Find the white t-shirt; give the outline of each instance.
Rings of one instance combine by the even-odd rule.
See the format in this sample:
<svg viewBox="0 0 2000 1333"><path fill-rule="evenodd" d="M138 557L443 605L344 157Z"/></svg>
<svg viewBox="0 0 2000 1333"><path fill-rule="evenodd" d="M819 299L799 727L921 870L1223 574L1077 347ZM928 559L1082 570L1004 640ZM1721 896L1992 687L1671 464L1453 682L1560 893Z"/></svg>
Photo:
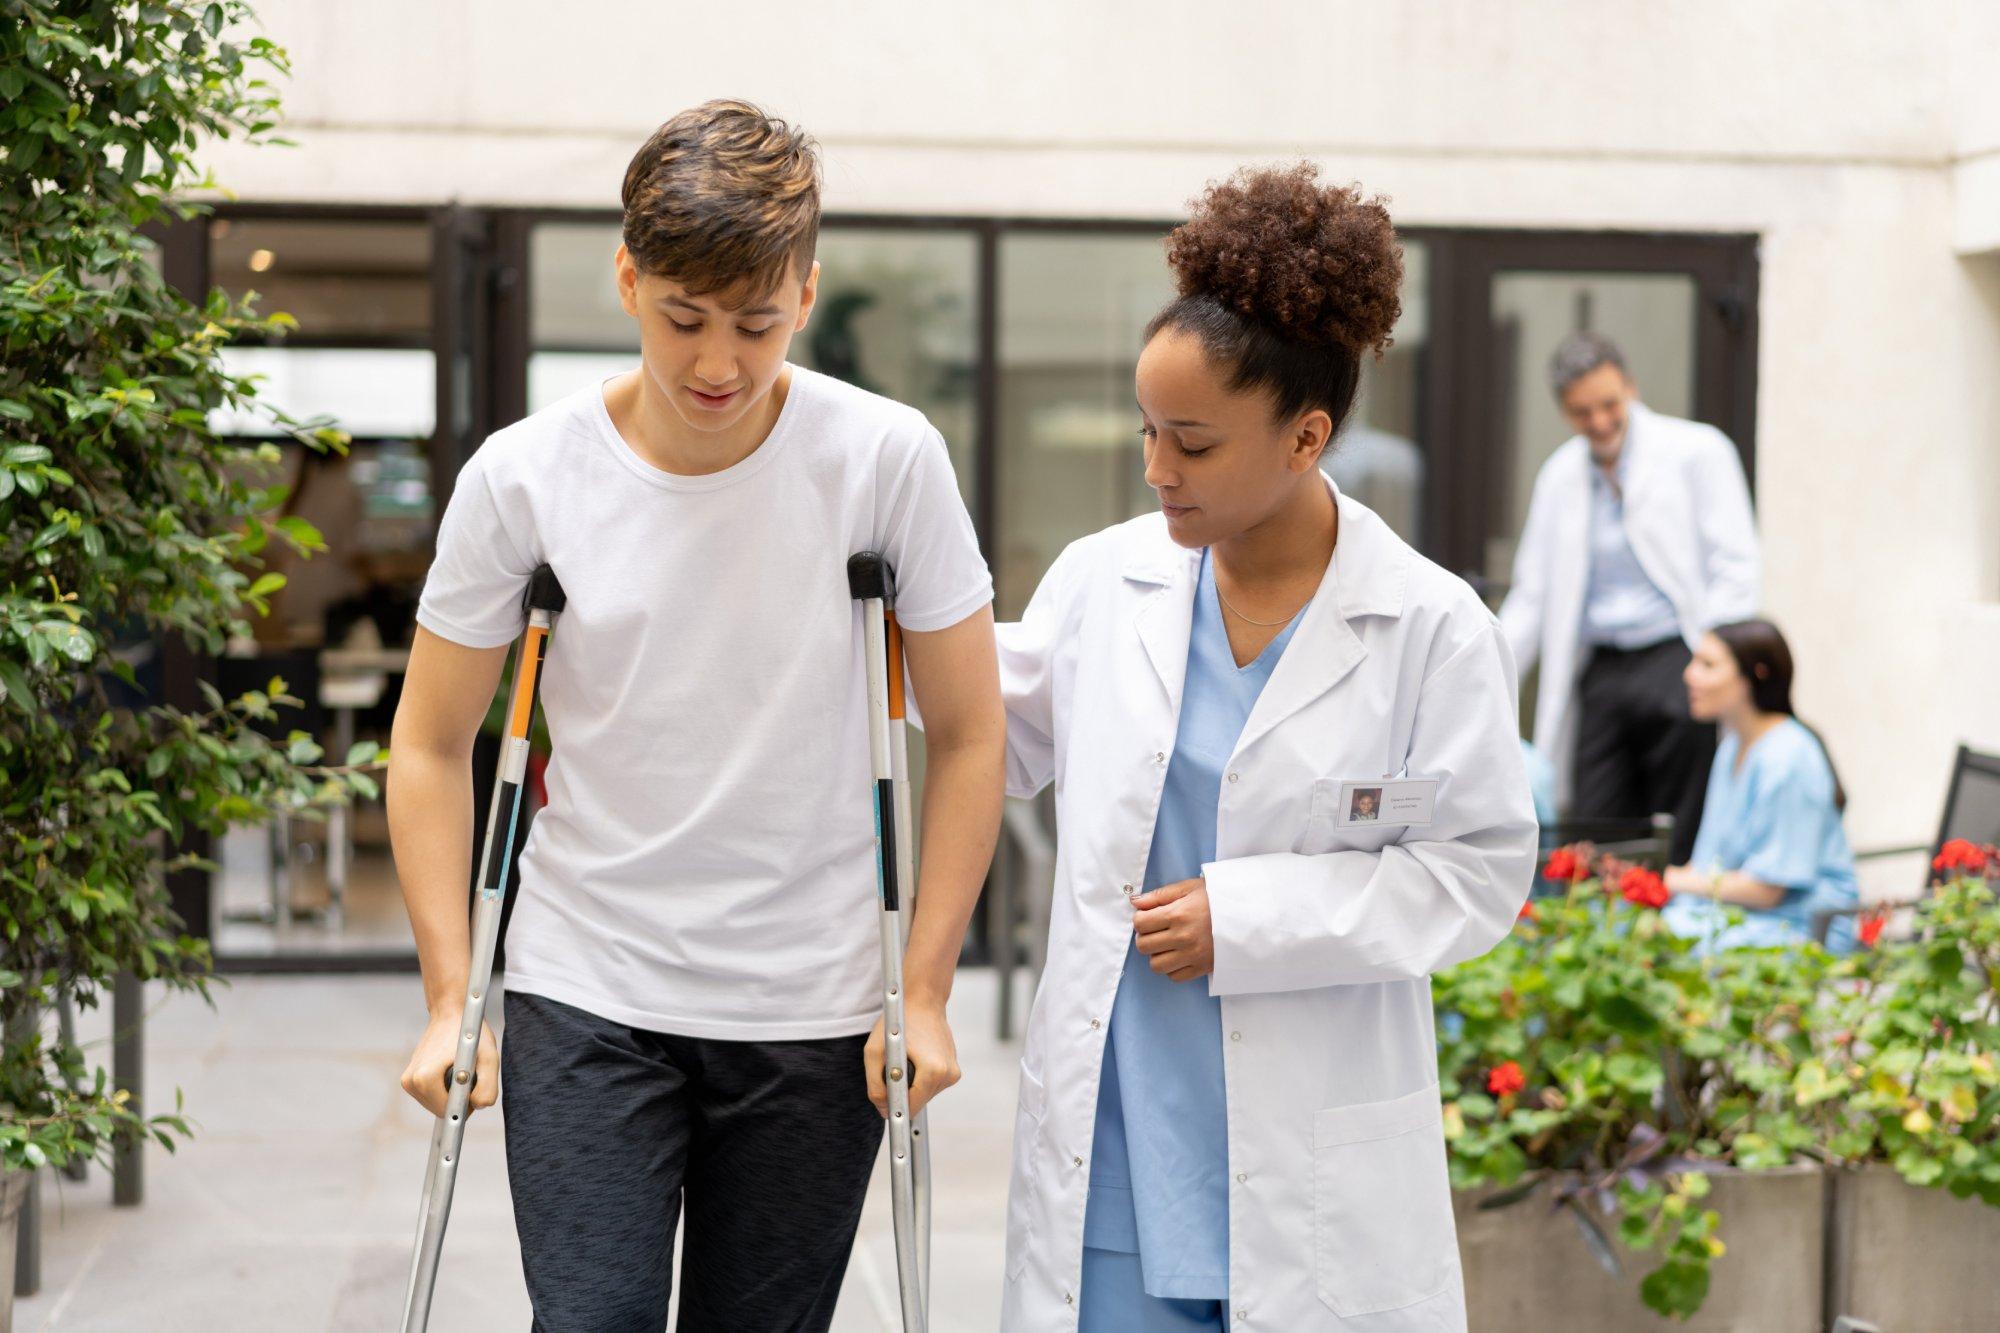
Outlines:
<svg viewBox="0 0 2000 1333"><path fill-rule="evenodd" d="M880 1013L879 934L861 613L846 584L850 555L881 550L897 574L899 622L917 632L952 626L990 602L993 590L941 438L918 411L795 366L787 400L770 436L742 462L709 476L671 475L644 462L616 432L598 386L577 393L490 437L459 474L416 618L434 634L471 648L502 646L521 635L524 583L539 562L552 564L567 596L547 657L541 696L553 745L547 796L523 855L507 946L506 985L647 1030L714 1039L799 1040L865 1033Z"/></svg>

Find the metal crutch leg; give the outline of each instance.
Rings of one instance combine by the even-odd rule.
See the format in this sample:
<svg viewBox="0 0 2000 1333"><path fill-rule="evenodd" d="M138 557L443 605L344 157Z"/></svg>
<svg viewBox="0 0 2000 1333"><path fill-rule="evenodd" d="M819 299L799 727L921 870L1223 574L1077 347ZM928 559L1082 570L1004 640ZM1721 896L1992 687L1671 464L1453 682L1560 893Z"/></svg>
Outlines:
<svg viewBox="0 0 2000 1333"><path fill-rule="evenodd" d="M402 1324L403 1333L420 1333L427 1325L469 1106L509 867L509 855L521 809L532 721L543 664L556 618L565 606L565 595L551 567L543 564L532 575L526 595L527 624L517 652L506 730L482 849L465 1006L454 1067L449 1075L447 1111L434 1128Z"/></svg>
<svg viewBox="0 0 2000 1333"><path fill-rule="evenodd" d="M893 574L883 556L868 551L852 557L847 565L851 595L863 603L862 623L868 699L882 961L890 1182L899 1297L904 1333L922 1333L926 1329L922 1256L929 1246L920 1240L915 1133L909 1112L908 1066L904 1030L903 955L905 934L902 889L907 881L900 820L907 818L907 797L898 799L892 730L892 690L900 703L902 671L899 650L892 665L890 648L894 595Z"/></svg>
<svg viewBox="0 0 2000 1333"><path fill-rule="evenodd" d="M887 695L889 708L891 769L895 800L896 845L902 906L900 910L902 945L906 955L911 926L916 913L918 878L916 867L917 826L912 814L902 637L892 603L885 613ZM931 1175L927 1109L918 1111L911 1119L913 1193L916 1228L916 1257L921 1308L927 1313L930 1305Z"/></svg>

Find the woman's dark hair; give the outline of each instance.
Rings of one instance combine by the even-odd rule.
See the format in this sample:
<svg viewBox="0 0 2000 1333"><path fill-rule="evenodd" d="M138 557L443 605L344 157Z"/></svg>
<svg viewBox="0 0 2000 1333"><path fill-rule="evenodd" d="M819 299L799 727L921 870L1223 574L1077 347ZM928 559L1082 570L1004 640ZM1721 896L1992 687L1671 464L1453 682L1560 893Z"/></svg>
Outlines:
<svg viewBox="0 0 2000 1333"><path fill-rule="evenodd" d="M1769 620L1753 619L1714 627L1711 631L1730 653L1749 685L1752 703L1760 712L1782 714L1800 722L1820 745L1833 777L1836 809L1844 811L1847 798L1830 753L1818 732L1795 715L1791 697L1794 669L1793 657L1783 634Z"/></svg>
<svg viewBox="0 0 2000 1333"><path fill-rule="evenodd" d="M1317 407L1328 412L1337 433L1356 400L1362 354L1386 350L1401 307L1402 251L1382 199L1364 199L1358 187L1320 185L1315 165L1300 163L1287 168L1242 169L1226 181L1212 184L1192 203L1190 219L1169 236L1166 255L1180 294L1149 323L1146 340L1171 327L1194 335L1212 360L1228 369L1231 392L1261 390L1271 398L1275 420Z"/></svg>

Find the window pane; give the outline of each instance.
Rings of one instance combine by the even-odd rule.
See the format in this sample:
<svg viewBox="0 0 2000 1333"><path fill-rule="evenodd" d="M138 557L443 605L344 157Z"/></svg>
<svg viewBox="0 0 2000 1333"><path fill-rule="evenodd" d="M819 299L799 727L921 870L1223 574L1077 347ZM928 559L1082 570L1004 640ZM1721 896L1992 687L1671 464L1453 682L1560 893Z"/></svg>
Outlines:
<svg viewBox="0 0 2000 1333"><path fill-rule="evenodd" d="M238 298L256 291L259 313L287 312L299 322L299 330L286 340L290 345L349 344L431 346L431 236L425 222L268 219L214 219L209 227L212 282Z"/></svg>
<svg viewBox="0 0 2000 1333"><path fill-rule="evenodd" d="M279 408L296 420L326 414L338 427L358 438L422 438L430 436L435 422L436 394L434 353L426 349L315 348L286 346L236 346L223 349L222 362L231 375L261 375L256 404ZM210 416L215 429L225 434L277 434L280 428L270 413L255 406L248 409L219 408Z"/></svg>
<svg viewBox="0 0 2000 1333"><path fill-rule="evenodd" d="M628 369L638 348L636 325L618 303L613 258L621 237L616 222L543 223L532 230L529 242L531 351L535 354L618 353ZM530 411L548 404L531 398Z"/></svg>
<svg viewBox="0 0 2000 1333"><path fill-rule="evenodd" d="M206 228L213 283L239 297L255 290L260 313L289 313L300 327L282 338L224 349L223 363L234 374L262 376L257 406L214 414L217 429L235 435L278 435L273 406L298 419L325 416L355 438L349 453L319 453L286 441L266 481L284 486L277 514L304 520L322 533L328 549L306 560L274 540L261 553L267 568L287 580L270 598L270 615L248 618L253 639L232 643L215 667L218 684L230 695L282 676L303 705L264 725L279 738L295 728L312 734L337 760L356 739L387 740L413 625L414 608L431 555L435 516L428 450L436 427L437 366L434 357L431 232L426 221L294 218L215 218ZM323 822L295 820L275 828L234 830L220 842L210 925L219 954L241 956L411 948L379 802L359 801Z"/></svg>
<svg viewBox="0 0 2000 1333"><path fill-rule="evenodd" d="M1144 480L1132 381L1145 325L1173 294L1159 239L1142 234L1116 235L1026 233L1003 240L1001 276L1000 532L995 543L999 615L1018 617L1044 571L1067 542L1155 507L1156 499ZM1428 253L1420 242L1408 242L1402 315L1388 356L1364 366L1362 399L1326 466L1343 489L1377 510L1406 538L1415 541L1422 507L1424 462L1418 418L1427 331Z"/></svg>
<svg viewBox="0 0 2000 1333"><path fill-rule="evenodd" d="M1069 541L1155 507L1156 499L1144 480L1133 380L1144 325L1173 294L1159 236L1099 235L1030 232L1004 236L1000 256L1000 381L999 532L994 543L998 613L1004 620L1018 617L1046 568Z"/></svg>
<svg viewBox="0 0 2000 1333"><path fill-rule="evenodd" d="M966 232L828 226L821 232L818 255L822 270L817 304L807 328L791 343L791 360L919 408L947 440L962 493L970 503L977 475L974 456L976 409L976 237ZM611 263L620 235L616 222L543 224L531 237L532 298L528 401L531 412L633 366L639 350L637 326L618 303Z"/></svg>
<svg viewBox="0 0 2000 1333"><path fill-rule="evenodd" d="M1486 577L1502 584L1510 578L1515 544L1522 529L1535 476L1555 448L1574 433L1561 414L1547 378L1547 362L1562 339L1574 331L1595 330L1618 342L1647 405L1675 417L1692 415L1697 284L1690 274L1502 272L1492 282L1492 337L1500 402L1502 464L1491 496L1485 566Z"/></svg>
<svg viewBox="0 0 2000 1333"><path fill-rule="evenodd" d="M792 360L918 408L946 440L962 495L970 506L976 489L975 426L977 411L976 340L977 241L971 232L841 227L823 229L819 239L820 283L817 306L808 327L793 341Z"/></svg>
<svg viewBox="0 0 2000 1333"><path fill-rule="evenodd" d="M1393 345L1381 360L1364 359L1359 402L1325 465L1342 490L1377 512L1405 540L1420 546L1427 459L1419 419L1428 336L1428 249L1419 241L1406 241L1401 313L1393 333Z"/></svg>

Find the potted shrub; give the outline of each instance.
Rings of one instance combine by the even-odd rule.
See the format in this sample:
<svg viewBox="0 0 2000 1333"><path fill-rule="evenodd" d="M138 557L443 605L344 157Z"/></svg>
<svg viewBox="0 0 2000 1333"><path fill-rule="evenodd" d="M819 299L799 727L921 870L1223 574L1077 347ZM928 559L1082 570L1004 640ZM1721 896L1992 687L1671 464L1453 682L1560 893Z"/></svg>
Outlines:
<svg viewBox="0 0 2000 1333"><path fill-rule="evenodd" d="M1945 881L1918 908L1908 937L1882 941L1877 916L1859 934L1870 947L1840 960L1811 945L1706 954L1666 931L1656 913L1667 897L1657 875L1573 848L1556 852L1544 872L1565 891L1530 903L1508 941L1436 980L1441 1083L1471 1301L1480 1327L1634 1326L1661 1315L1712 1328L1810 1329L1841 1313L1940 1330L1986 1328L2000 1302L2000 1269L1983 1258L2000 1248L2000 901L2000 852L1955 842L1937 860ZM1724 1258L1733 1243L1755 1257L1739 1267ZM1625 1271L1637 1261L1648 1268L1634 1290Z"/></svg>
<svg viewBox="0 0 2000 1333"><path fill-rule="evenodd" d="M1958 840L1947 844L1934 865L1942 883L1916 908L1913 932L1850 961L1822 1013L1819 1065L1836 1112L1829 1118L1828 1155L1834 1162L1829 1316L1845 1313L1891 1325L1943 1331L1991 1328L2000 1303L2000 1122L2000 901L1996 897L2000 852Z"/></svg>
<svg viewBox="0 0 2000 1333"><path fill-rule="evenodd" d="M318 745L301 733L271 741L253 729L290 703L281 680L231 701L208 690L204 708L169 708L125 648L175 639L216 654L283 581L259 570L260 552L273 540L307 552L321 543L304 522L260 522L275 496L258 482L278 450L217 438L209 414L253 399L256 386L226 373L217 354L232 338L284 327L216 294L192 304L163 283L140 228L176 211L174 192L209 184L193 176L190 152L205 136L266 138L277 106L260 73L283 71L284 53L264 38L233 35L250 16L244 4L66 4L0 0L0 476L0 1017L8 1035L0 1061L0 1246L13 1255L12 1220L26 1173L150 1135L169 1148L189 1127L182 1114L143 1116L79 1047L46 1036L41 1018L63 998L89 1008L120 972L193 993L208 985L208 953L173 914L162 883L176 845L283 808L325 806L373 783L358 767L321 765ZM340 448L337 431L291 422L309 448ZM11 1283L0 1291L0 1326L11 1302Z"/></svg>
<svg viewBox="0 0 2000 1333"><path fill-rule="evenodd" d="M1793 1070L1810 1053L1812 1008L1829 959L1818 949L1742 951L1704 957L1659 918L1668 893L1653 871L1596 856L1585 846L1555 852L1544 872L1564 892L1531 900L1512 934L1492 952L1435 978L1441 1089L1471 1307L1480 1328L1636 1327L1660 1315L1687 1319L1710 1299L1713 1264L1725 1254L1724 1215L1755 1258L1722 1270L1723 1285L1709 1315L1716 1327L1813 1328L1819 1302L1821 1181L1812 1165L1813 1113L1784 1094Z"/></svg>

